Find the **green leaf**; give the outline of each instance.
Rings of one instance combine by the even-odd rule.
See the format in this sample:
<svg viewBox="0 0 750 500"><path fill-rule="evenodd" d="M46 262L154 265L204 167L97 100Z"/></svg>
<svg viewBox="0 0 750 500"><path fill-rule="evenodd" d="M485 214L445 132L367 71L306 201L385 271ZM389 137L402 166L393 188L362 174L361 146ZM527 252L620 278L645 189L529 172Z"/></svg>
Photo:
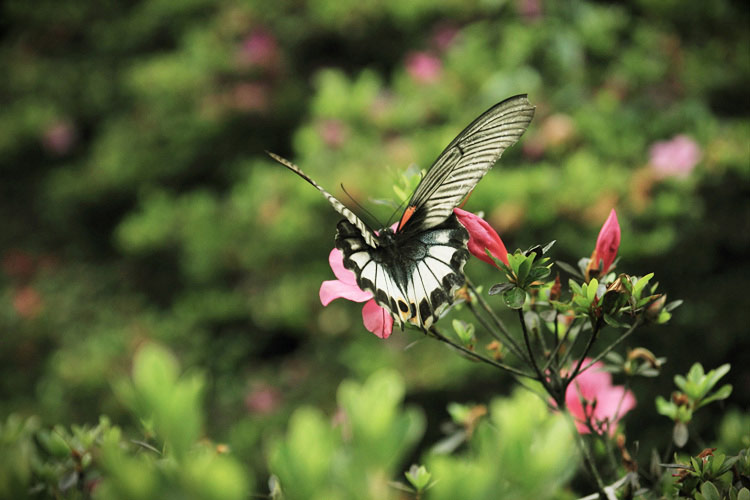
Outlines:
<svg viewBox="0 0 750 500"><path fill-rule="evenodd" d="M491 295L496 295L504 292L516 286L515 284L511 283L500 283L494 285L489 289L488 294Z"/></svg>
<svg viewBox="0 0 750 500"><path fill-rule="evenodd" d="M583 274L579 272L579 271L569 264L565 262L561 261L555 261L555 264L564 271L579 279L584 279Z"/></svg>
<svg viewBox="0 0 750 500"><path fill-rule="evenodd" d="M526 292L520 288L516 287L512 289L503 293L503 298L507 306L512 309L518 309L522 308L525 302L526 298Z"/></svg>
<svg viewBox="0 0 750 500"><path fill-rule="evenodd" d="M737 500L750 500L750 490L747 490L749 489L743 487L738 493L737 498Z"/></svg>
<svg viewBox="0 0 750 500"><path fill-rule="evenodd" d="M572 290L574 294L582 296L584 295L582 287L576 282L574 280L570 279L569 280L569 286L571 290Z"/></svg>
<svg viewBox="0 0 750 500"><path fill-rule="evenodd" d="M637 280L633 287L633 295L636 297L640 297L642 291L654 275L654 273L650 273L645 276Z"/></svg>
<svg viewBox="0 0 750 500"><path fill-rule="evenodd" d="M423 491L429 483L431 478L431 474L427 470L424 465L417 466L416 463L410 467L410 470L405 473L406 477L415 489L419 492Z"/></svg>
<svg viewBox="0 0 750 500"><path fill-rule="evenodd" d="M720 379L730 371L731 365L727 363L715 369L709 371L709 372L706 376L707 380L708 390L710 390L717 384Z"/></svg>
<svg viewBox="0 0 750 500"><path fill-rule="evenodd" d="M687 442L689 438L689 433L688 428L686 424L682 422L676 422L673 431L673 442L678 448L682 448Z"/></svg>
<svg viewBox="0 0 750 500"><path fill-rule="evenodd" d="M536 256L536 254L532 254L527 257L520 263L517 274L518 280L519 285L525 284L526 282Z"/></svg>
<svg viewBox="0 0 750 500"><path fill-rule="evenodd" d="M677 405L672 402L667 400L660 396L656 396L656 411L659 415L663 415L673 420L677 420Z"/></svg>
<svg viewBox="0 0 750 500"><path fill-rule="evenodd" d="M721 400L728 398L731 395L733 387L730 384L726 384L716 391L716 392L700 401L696 408L702 407L714 401Z"/></svg>
<svg viewBox="0 0 750 500"><path fill-rule="evenodd" d="M721 500L720 494L718 490L714 484L710 482L705 482L701 487L701 492L703 496L704 496L706 500Z"/></svg>

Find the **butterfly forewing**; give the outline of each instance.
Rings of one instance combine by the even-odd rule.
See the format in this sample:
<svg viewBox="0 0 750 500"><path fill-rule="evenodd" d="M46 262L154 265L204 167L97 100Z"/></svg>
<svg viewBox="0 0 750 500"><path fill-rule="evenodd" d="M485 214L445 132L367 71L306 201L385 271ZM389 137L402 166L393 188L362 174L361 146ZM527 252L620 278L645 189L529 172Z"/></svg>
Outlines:
<svg viewBox="0 0 750 500"><path fill-rule="evenodd" d="M399 226L399 232L413 234L431 228L444 221L461 201L475 186L500 157L505 150L516 142L525 131L533 116L534 110L525 95L518 95L510 98L492 107L463 130L445 149L439 156L416 189L409 203Z"/></svg>

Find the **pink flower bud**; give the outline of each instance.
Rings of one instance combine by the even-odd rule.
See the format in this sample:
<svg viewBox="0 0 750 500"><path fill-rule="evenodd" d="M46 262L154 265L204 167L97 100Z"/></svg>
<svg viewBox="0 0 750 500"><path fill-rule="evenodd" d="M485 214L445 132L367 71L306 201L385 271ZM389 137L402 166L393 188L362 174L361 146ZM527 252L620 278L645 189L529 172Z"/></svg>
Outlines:
<svg viewBox="0 0 750 500"><path fill-rule="evenodd" d="M460 223L466 228L469 233L470 238L468 244L468 249L472 255L485 262L495 265L494 261L487 255L485 249L489 250L492 255L503 262L504 264L509 265L507 249L497 233L485 220L470 212L458 208L454 208L454 213L457 217Z"/></svg>

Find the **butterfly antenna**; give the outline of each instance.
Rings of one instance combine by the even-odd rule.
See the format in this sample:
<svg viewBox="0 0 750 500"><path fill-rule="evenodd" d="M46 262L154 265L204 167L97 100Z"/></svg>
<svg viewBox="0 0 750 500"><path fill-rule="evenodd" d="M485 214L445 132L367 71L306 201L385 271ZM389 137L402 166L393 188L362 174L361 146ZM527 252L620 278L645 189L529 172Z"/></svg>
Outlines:
<svg viewBox="0 0 750 500"><path fill-rule="evenodd" d="M368 210L353 197L346 189L342 183L340 186L343 191L356 206L365 214L372 220L373 220L377 223L378 227L384 227L377 217Z"/></svg>

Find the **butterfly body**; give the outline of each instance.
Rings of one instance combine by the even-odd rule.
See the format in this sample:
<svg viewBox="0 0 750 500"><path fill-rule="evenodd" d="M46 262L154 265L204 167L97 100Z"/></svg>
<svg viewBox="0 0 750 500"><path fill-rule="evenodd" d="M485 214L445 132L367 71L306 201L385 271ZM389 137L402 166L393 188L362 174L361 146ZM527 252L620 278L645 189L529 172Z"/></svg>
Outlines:
<svg viewBox="0 0 750 500"><path fill-rule="evenodd" d="M465 229L453 215L440 225L416 235L410 235L387 228L378 232L378 246L374 248L368 245L357 228L345 219L338 223L335 246L342 251L344 256L344 266L356 274L358 287L373 293L373 297L380 306L388 310L396 323L410 322L428 329L445 307L452 303L456 290L464 284L463 267L469 257L466 247L469 237Z"/></svg>
<svg viewBox="0 0 750 500"><path fill-rule="evenodd" d="M344 267L354 272L359 288L371 293L378 304L391 315L398 326L408 322L427 330L446 307L453 303L456 291L465 283L463 268L469 256L467 249L468 233L453 214L453 210L476 185L507 148L514 144L525 131L534 114L534 107L530 105L525 95L518 95L496 104L468 125L441 153L416 188L395 230L388 228L374 231L342 203L289 161L270 153L272 157L314 186L345 219L338 223L335 244L344 254Z"/></svg>

